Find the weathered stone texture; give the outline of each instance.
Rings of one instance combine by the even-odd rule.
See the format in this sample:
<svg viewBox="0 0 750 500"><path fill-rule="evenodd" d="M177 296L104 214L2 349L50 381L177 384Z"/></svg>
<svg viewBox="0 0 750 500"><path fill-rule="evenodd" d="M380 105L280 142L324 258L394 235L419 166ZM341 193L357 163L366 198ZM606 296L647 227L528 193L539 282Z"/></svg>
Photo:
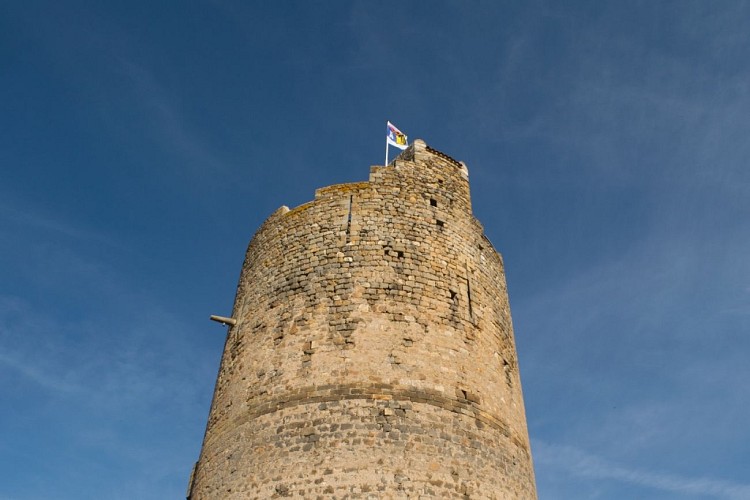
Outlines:
<svg viewBox="0 0 750 500"><path fill-rule="evenodd" d="M536 499L532 465L502 260L471 213L467 168L418 140L391 165L371 168L370 181L319 188L313 201L291 210L282 207L263 224L249 245L232 314L238 321L228 333L200 459L196 467L190 491L191 499L300 497L311 498L447 498Z"/></svg>

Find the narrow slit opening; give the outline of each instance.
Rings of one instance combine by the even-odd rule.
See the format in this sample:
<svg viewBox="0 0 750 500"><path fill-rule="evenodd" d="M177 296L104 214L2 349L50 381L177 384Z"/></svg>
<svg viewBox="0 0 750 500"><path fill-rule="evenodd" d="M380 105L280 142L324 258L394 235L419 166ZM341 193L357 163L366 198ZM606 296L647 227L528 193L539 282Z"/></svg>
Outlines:
<svg viewBox="0 0 750 500"><path fill-rule="evenodd" d="M468 307L468 311L470 319L473 321L474 319L472 304L471 291L471 285L469 277L467 275L467 291Z"/></svg>
<svg viewBox="0 0 750 500"><path fill-rule="evenodd" d="M352 215L353 195L350 195L349 203L348 208L347 224L346 229L346 243L349 243L350 241Z"/></svg>

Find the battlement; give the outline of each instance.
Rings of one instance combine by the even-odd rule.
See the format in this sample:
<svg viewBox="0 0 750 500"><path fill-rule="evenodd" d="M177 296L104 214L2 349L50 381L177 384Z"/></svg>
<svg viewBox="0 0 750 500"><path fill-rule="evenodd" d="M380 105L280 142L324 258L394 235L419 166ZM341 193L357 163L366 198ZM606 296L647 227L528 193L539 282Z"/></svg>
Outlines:
<svg viewBox="0 0 750 500"><path fill-rule="evenodd" d="M471 212L468 178L468 168L466 164L455 159L426 145L424 141L417 139L406 149L386 166L370 166L369 181L337 184L317 189L313 200L294 208L285 210L283 215L291 215L302 212L311 207L314 200L339 196L353 196L365 191L396 185L401 189L407 189L417 192L435 191L439 195L451 194L446 199L457 200L463 197L463 205Z"/></svg>

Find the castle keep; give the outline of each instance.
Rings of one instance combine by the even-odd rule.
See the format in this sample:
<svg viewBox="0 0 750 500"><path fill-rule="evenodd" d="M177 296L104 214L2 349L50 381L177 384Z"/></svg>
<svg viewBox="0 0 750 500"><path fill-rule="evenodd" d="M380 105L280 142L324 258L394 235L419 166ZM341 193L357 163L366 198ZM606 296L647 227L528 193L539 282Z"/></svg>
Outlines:
<svg viewBox="0 0 750 500"><path fill-rule="evenodd" d="M536 499L536 491L502 259L471 212L467 166L417 140L390 165L372 167L368 182L334 185L317 190L314 200L291 210L283 206L267 219L251 240L241 273L229 329L200 457L189 482L188 499L349 498Z"/></svg>

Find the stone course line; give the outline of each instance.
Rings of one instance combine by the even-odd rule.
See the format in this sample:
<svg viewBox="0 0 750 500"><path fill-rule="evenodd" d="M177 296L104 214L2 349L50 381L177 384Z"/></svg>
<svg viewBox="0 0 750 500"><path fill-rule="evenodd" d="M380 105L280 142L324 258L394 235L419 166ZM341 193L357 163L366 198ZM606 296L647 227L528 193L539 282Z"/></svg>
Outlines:
<svg viewBox="0 0 750 500"><path fill-rule="evenodd" d="M318 387L312 386L299 388L283 395L272 398L267 398L261 402L254 403L245 414L239 416L227 423L227 427L238 427L255 418L284 409L304 404L330 402L357 399L364 399L396 401L407 401L426 404L471 417L497 430L504 436L513 440L515 445L528 452L528 446L510 434L509 426L502 420L480 409L478 404L465 398L449 397L437 391L431 391L408 388L400 388L382 384L363 385L351 384L347 385L343 384L329 387Z"/></svg>

